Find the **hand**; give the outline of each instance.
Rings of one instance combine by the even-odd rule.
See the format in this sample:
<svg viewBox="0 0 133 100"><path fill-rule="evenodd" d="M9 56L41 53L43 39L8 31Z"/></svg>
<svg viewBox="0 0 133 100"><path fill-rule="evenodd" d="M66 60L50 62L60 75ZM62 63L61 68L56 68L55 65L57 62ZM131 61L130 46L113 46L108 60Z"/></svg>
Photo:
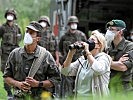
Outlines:
<svg viewBox="0 0 133 100"><path fill-rule="evenodd" d="M85 51L89 51L89 44L85 42L81 42L82 46L83 44L84 50Z"/></svg>
<svg viewBox="0 0 133 100"><path fill-rule="evenodd" d="M16 87L17 87L25 92L28 92L31 88L29 83L28 85L28 83L24 81L25 82L17 82L15 83Z"/></svg>
<svg viewBox="0 0 133 100"><path fill-rule="evenodd" d="M39 83L40 82L34 79L32 78L34 77L26 77L26 80L25 81L29 84L30 84L31 87L38 87Z"/></svg>
<svg viewBox="0 0 133 100"><path fill-rule="evenodd" d="M118 60L123 63L124 62L128 60L129 59L128 54L125 54Z"/></svg>
<svg viewBox="0 0 133 100"><path fill-rule="evenodd" d="M71 49L70 51L69 49L69 53L72 57L75 53L76 51L76 49Z"/></svg>

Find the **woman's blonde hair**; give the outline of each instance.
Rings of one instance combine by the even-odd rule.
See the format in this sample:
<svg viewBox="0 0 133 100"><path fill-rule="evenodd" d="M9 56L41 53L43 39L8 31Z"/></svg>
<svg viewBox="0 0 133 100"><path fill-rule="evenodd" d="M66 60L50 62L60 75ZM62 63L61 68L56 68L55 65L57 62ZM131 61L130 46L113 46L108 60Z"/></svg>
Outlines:
<svg viewBox="0 0 133 100"><path fill-rule="evenodd" d="M97 30L93 30L95 31L92 31L91 35L93 35L97 38L98 42L102 45L101 46L100 52L102 52L104 49L106 45L106 41L104 35Z"/></svg>

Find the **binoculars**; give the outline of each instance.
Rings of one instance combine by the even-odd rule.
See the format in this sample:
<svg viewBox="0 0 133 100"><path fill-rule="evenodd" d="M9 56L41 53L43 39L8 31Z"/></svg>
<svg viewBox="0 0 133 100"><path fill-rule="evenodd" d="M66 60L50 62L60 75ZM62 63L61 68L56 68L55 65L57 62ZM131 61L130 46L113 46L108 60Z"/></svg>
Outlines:
<svg viewBox="0 0 133 100"><path fill-rule="evenodd" d="M79 44L73 44L69 45L69 47L70 51L72 49L84 49L83 45Z"/></svg>
<svg viewBox="0 0 133 100"><path fill-rule="evenodd" d="M77 50L81 49L84 49L84 46L82 44L78 43L78 44L75 43L70 45L69 46L70 51L72 49L79 49ZM89 40L89 39L85 42L89 44L89 51L92 51L95 47L95 42L93 40Z"/></svg>

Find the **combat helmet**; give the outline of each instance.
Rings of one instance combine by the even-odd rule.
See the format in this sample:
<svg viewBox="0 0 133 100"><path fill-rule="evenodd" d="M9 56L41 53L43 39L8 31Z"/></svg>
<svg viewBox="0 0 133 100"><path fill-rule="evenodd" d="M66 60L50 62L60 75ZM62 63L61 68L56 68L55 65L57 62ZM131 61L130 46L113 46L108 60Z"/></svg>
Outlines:
<svg viewBox="0 0 133 100"><path fill-rule="evenodd" d="M78 23L79 23L78 18L75 16L72 16L68 17L68 23L66 24L69 24L73 22Z"/></svg>
<svg viewBox="0 0 133 100"><path fill-rule="evenodd" d="M41 21L46 21L49 27L50 26L51 26L50 20L48 16L41 16L39 20L38 19L39 24Z"/></svg>
<svg viewBox="0 0 133 100"><path fill-rule="evenodd" d="M13 8L11 9L7 9L4 16L6 18L8 14L13 14L14 16L15 21L17 18L16 12Z"/></svg>

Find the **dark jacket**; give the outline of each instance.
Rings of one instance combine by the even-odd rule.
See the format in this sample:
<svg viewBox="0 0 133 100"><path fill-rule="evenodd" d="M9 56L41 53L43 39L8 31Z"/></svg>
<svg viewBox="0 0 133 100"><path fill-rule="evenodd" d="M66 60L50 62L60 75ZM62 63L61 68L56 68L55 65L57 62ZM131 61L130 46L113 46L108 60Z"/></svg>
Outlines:
<svg viewBox="0 0 133 100"><path fill-rule="evenodd" d="M55 52L58 51L58 47L56 39L53 33L49 30L44 31L44 29L41 33L41 38L38 44L43 47L47 49L53 56L54 58L55 56Z"/></svg>
<svg viewBox="0 0 133 100"><path fill-rule="evenodd" d="M39 52L40 48L38 45L34 54L27 54L25 50L25 48L17 48L12 51L9 56L4 73L3 77L5 78L6 77L10 77L18 81L25 81L25 79L28 75L30 68L34 59L39 57ZM60 84L60 74L55 61L54 60L54 59L48 50L47 52L46 50L45 56L39 68L34 77L35 80L39 81L43 81L48 79L49 80L55 85L53 86L58 86L56 85ZM33 88L31 89L33 97L34 96L39 96L40 94L40 92L38 91L48 90L44 88L39 88L39 87L37 88Z"/></svg>
<svg viewBox="0 0 133 100"><path fill-rule="evenodd" d="M21 34L20 29L18 25L14 23L12 26L9 26L8 23L3 24L0 28L0 38L2 39L1 44L1 61L2 65L1 69L3 73L5 68L6 67L4 67L6 63L8 57L11 51L17 47L19 47L19 43L22 37L21 38Z"/></svg>
<svg viewBox="0 0 133 100"><path fill-rule="evenodd" d="M122 82L122 83L124 87L124 88L128 88L127 85L129 82L132 82L132 75L133 71L132 73L133 68L133 64L132 59L130 59L124 62L124 63L127 67L128 68L127 71L123 72L119 71L111 70L111 82L113 82L115 87L117 84L118 83ZM133 42L131 42L127 40L126 41L124 37L120 43L119 43L117 47L114 47L114 46L113 42L112 45L109 49L109 55L112 57L113 61L118 61L120 57L121 57L125 54L133 50ZM119 77L119 79L115 79L116 78L114 77ZM114 83L113 80L114 78L115 80L114 79Z"/></svg>
<svg viewBox="0 0 133 100"><path fill-rule="evenodd" d="M67 31L61 38L59 44L59 51L63 57L64 58L60 60L63 60L61 64L63 63L66 57L69 50L69 45L74 43L78 41L84 41L85 42L87 40L85 34L82 32L78 30L74 33L70 33L70 31ZM80 55L81 51L82 50L77 50L77 54L76 52L73 58L73 61L78 60L76 59L80 57L78 56L82 56Z"/></svg>

